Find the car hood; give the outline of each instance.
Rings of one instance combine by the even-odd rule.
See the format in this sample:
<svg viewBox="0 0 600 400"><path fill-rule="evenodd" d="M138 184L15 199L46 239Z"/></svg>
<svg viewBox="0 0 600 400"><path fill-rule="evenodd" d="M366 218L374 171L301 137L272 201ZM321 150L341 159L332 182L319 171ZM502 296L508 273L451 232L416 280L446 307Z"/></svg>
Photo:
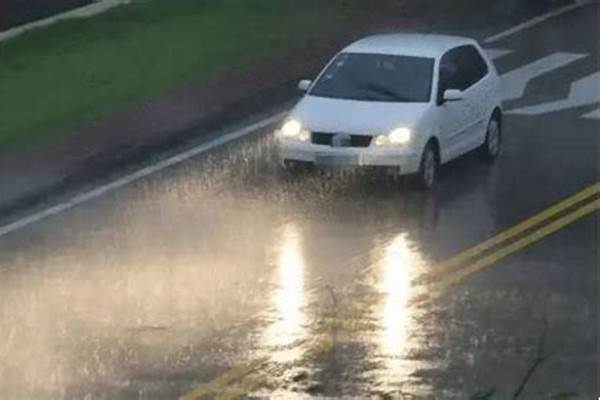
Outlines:
<svg viewBox="0 0 600 400"><path fill-rule="evenodd" d="M400 126L404 126L414 128L419 122L428 108L428 103L401 103L362 101L324 98L306 95L291 112L290 118L298 119L307 129L312 131L337 133L341 132L351 134L375 134L384 133Z"/></svg>

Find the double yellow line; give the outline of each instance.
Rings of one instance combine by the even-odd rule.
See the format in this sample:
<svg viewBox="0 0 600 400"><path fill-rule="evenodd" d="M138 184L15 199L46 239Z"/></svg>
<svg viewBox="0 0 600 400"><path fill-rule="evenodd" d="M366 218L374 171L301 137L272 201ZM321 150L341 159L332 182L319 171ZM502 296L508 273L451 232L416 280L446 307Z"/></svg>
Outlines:
<svg viewBox="0 0 600 400"><path fill-rule="evenodd" d="M428 284L434 289L442 290L462 280L466 277L480 271L562 229L588 215L600 209L600 183L596 183L548 208L528 219L465 251L460 253L452 258L437 265L426 275L414 282L418 284Z"/></svg>

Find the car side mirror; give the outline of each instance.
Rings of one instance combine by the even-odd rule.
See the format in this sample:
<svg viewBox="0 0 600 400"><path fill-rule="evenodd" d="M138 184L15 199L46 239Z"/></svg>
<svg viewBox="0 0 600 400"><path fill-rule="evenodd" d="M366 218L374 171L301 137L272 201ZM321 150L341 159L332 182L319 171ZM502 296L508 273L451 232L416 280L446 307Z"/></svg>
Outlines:
<svg viewBox="0 0 600 400"><path fill-rule="evenodd" d="M298 84L298 89L303 92L307 92L311 86L312 85L312 81L310 80L301 80Z"/></svg>
<svg viewBox="0 0 600 400"><path fill-rule="evenodd" d="M443 96L443 102L450 102L459 101L463 99L463 93L461 90L453 89L449 89L444 91Z"/></svg>

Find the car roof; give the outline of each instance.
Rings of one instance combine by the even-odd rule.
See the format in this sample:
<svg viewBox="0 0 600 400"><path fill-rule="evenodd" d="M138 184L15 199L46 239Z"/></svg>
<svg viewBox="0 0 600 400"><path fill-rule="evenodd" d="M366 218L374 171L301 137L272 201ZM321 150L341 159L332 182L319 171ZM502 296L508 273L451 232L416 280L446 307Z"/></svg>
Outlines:
<svg viewBox="0 0 600 400"><path fill-rule="evenodd" d="M369 53L416 56L434 58L439 58L449 49L463 45L473 44L477 43L472 39L458 36L432 34L404 33L390 33L366 37L353 43L345 48L342 52L363 53Z"/></svg>

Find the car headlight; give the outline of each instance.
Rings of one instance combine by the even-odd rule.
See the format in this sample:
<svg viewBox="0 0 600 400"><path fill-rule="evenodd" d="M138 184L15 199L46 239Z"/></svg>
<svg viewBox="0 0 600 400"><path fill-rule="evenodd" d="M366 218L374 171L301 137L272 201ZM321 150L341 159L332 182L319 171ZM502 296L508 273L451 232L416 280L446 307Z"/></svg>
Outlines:
<svg viewBox="0 0 600 400"><path fill-rule="evenodd" d="M386 134L377 136L375 143L377 146L398 145L404 145L410 142L412 137L412 133L410 129L406 128L397 128Z"/></svg>
<svg viewBox="0 0 600 400"><path fill-rule="evenodd" d="M295 140L303 142L309 141L310 137L310 131L304 128L300 122L292 119L285 122L279 132L280 137L291 140Z"/></svg>

